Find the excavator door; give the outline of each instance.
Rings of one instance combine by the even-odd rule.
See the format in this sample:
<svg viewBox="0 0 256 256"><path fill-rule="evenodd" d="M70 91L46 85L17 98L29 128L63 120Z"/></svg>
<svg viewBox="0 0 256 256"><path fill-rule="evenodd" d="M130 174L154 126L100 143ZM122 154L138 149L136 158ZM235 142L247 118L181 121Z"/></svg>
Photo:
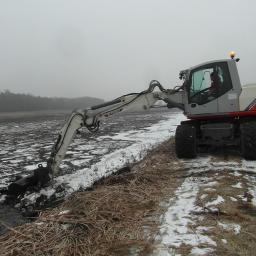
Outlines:
<svg viewBox="0 0 256 256"><path fill-rule="evenodd" d="M239 109L238 99L239 89L240 84L233 85L232 76L238 71L233 69L233 65L231 65L231 70L228 64L229 60L223 61L208 63L195 67L190 70L189 80L187 84L187 102L185 111L189 115L196 115L207 114L212 115L227 112L231 112L235 111Z"/></svg>

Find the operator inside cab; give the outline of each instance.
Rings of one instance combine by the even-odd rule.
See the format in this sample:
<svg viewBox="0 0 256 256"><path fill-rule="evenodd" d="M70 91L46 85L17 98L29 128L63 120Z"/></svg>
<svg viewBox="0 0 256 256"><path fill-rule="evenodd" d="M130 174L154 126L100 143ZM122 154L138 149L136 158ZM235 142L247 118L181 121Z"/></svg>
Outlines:
<svg viewBox="0 0 256 256"><path fill-rule="evenodd" d="M223 62L216 62L218 63L206 64L191 71L189 82L189 103L195 103L199 105L205 104L219 97L229 90L232 89L232 85L227 63Z"/></svg>
<svg viewBox="0 0 256 256"><path fill-rule="evenodd" d="M211 81L210 94L216 94L218 91L219 90L221 81L219 76L217 72L215 71L213 71L210 75Z"/></svg>

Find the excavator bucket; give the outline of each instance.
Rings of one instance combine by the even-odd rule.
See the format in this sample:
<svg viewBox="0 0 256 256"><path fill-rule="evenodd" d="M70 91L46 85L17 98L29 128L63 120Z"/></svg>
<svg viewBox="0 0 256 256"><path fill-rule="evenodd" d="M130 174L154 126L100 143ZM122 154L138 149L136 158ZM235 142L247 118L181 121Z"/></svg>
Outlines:
<svg viewBox="0 0 256 256"><path fill-rule="evenodd" d="M40 164L39 164L37 169L34 170L32 174L27 176L12 183L8 186L7 193L8 195L17 197L18 196L24 193L30 188L37 186L44 186L50 179L50 175L49 175L51 172L50 167L44 167Z"/></svg>

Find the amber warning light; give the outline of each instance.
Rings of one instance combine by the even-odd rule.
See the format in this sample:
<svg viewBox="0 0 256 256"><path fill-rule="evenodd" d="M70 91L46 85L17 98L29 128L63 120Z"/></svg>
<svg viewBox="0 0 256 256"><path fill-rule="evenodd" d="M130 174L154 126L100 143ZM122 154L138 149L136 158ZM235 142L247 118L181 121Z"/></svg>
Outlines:
<svg viewBox="0 0 256 256"><path fill-rule="evenodd" d="M232 60L233 58L234 60L234 58L236 54L234 51L231 51L229 54Z"/></svg>

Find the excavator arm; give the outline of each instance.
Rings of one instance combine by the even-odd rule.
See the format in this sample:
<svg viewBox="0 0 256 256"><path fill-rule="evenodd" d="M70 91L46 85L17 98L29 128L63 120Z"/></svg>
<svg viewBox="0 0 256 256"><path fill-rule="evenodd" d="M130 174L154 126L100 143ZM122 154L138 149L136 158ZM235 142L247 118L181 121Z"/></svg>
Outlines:
<svg viewBox="0 0 256 256"><path fill-rule="evenodd" d="M168 107L176 107L183 108L182 88L181 87L171 90L165 90L158 81L152 80L148 89L139 93L134 93L122 96L114 100L83 110L77 110L73 111L59 133L57 140L52 149L51 155L47 162L47 166L45 168L40 164L36 170L34 170L32 174L9 185L8 190L8 194L16 196L25 192L30 186L42 186L58 174L61 162L65 156L66 152L76 133L80 128L85 127L91 132L95 132L99 129L99 125L101 121L115 114L126 111L144 111L149 109L159 100L166 102ZM158 92L153 90L158 87Z"/></svg>

